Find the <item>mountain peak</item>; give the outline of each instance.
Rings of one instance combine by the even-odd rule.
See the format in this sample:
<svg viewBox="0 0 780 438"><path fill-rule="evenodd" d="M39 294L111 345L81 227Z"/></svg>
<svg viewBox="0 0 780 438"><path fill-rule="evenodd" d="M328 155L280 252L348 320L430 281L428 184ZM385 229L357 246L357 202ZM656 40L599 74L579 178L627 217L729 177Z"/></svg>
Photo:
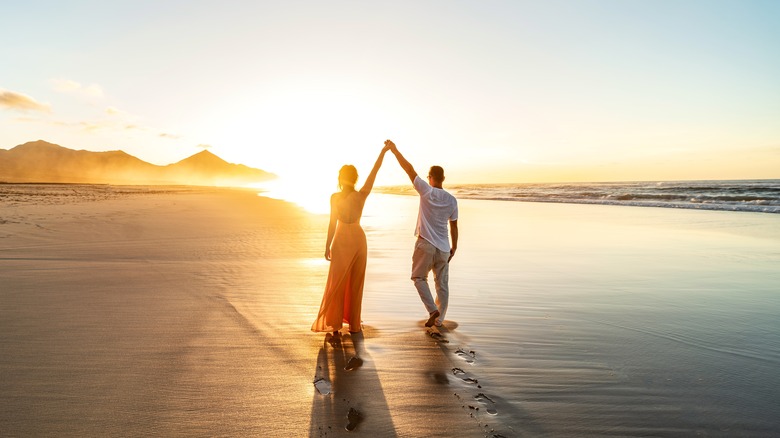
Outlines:
<svg viewBox="0 0 780 438"><path fill-rule="evenodd" d="M0 161L0 181L27 182L118 183L144 184L167 183L206 185L228 185L262 181L276 178L274 174L242 165L229 163L209 151L204 150L174 164L163 166L158 166L145 162L122 151L94 152L83 150L74 150L41 140L37 140L19 145L9 150L1 150L4 159Z"/></svg>
<svg viewBox="0 0 780 438"><path fill-rule="evenodd" d="M224 160L207 150L202 151L197 153L174 164L170 165L171 167L184 165L192 167L204 168L205 167L213 167L217 166L221 167L229 164Z"/></svg>
<svg viewBox="0 0 780 438"><path fill-rule="evenodd" d="M37 141L32 141L16 146L10 150L18 150L41 149L56 149L58 150L63 149L67 149L63 147L43 140L35 140Z"/></svg>
<svg viewBox="0 0 780 438"><path fill-rule="evenodd" d="M217 157L216 155L206 149L202 150L202 151L195 154L192 156L202 156Z"/></svg>

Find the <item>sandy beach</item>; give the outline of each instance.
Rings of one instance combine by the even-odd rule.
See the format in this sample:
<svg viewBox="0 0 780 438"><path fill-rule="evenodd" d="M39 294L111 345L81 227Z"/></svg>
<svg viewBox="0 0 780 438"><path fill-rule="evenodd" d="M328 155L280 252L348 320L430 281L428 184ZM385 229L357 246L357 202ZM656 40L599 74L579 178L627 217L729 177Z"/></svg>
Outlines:
<svg viewBox="0 0 780 438"><path fill-rule="evenodd" d="M52 185L0 185L0 429L2 436L296 436L449 437L578 436L777 436L780 432L779 408L780 318L780 225L776 215L649 208L463 200L460 215L461 244L450 271L452 295L448 319L440 330L423 328L424 310L408 277L416 198L372 193L362 222L368 236L369 258L363 313L364 333L333 338L309 330L320 301L329 264L322 258L327 218L249 190L187 187Z"/></svg>

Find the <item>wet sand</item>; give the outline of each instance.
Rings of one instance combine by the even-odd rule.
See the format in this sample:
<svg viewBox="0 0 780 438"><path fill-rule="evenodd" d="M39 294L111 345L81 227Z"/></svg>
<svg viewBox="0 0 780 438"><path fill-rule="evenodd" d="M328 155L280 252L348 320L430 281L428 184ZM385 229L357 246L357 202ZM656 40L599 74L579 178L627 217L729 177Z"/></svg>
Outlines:
<svg viewBox="0 0 780 438"><path fill-rule="evenodd" d="M330 337L309 331L324 287L328 264L322 258L327 218L244 190L173 187L49 186L4 185L0 187L0 425L4 436L475 436L773 436L780 432L774 413L780 405L780 331L776 323L780 314L780 226L774 215L594 206L529 204L483 201L461 201L461 245L451 271L452 299L447 321L441 330L423 328L425 313L408 278L415 200L409 196L371 195L363 222L369 241L369 263L363 313L364 333Z"/></svg>

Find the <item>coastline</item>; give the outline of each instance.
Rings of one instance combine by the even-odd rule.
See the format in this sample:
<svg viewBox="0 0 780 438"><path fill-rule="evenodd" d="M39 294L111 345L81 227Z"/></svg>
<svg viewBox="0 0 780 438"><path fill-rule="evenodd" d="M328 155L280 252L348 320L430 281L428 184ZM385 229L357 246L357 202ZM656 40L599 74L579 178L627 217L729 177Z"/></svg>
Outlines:
<svg viewBox="0 0 780 438"><path fill-rule="evenodd" d="M723 211L734 211L772 213L780 213L780 179L761 179L757 180L697 180L598 182L532 183L482 184L450 184L447 189L460 199L475 199L517 202L557 203L592 205L605 205ZM406 194L415 195L413 189L407 186L388 186L377 188L379 192L391 194Z"/></svg>

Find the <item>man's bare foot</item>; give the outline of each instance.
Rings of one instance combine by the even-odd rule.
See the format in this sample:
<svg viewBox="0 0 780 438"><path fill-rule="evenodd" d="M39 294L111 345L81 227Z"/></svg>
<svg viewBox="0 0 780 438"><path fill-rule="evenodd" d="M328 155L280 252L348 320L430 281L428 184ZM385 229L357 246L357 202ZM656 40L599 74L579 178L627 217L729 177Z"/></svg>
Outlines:
<svg viewBox="0 0 780 438"><path fill-rule="evenodd" d="M429 317L429 318L425 324L425 327L430 327L434 325L436 318L440 317L440 312L437 310L429 314L431 315Z"/></svg>

